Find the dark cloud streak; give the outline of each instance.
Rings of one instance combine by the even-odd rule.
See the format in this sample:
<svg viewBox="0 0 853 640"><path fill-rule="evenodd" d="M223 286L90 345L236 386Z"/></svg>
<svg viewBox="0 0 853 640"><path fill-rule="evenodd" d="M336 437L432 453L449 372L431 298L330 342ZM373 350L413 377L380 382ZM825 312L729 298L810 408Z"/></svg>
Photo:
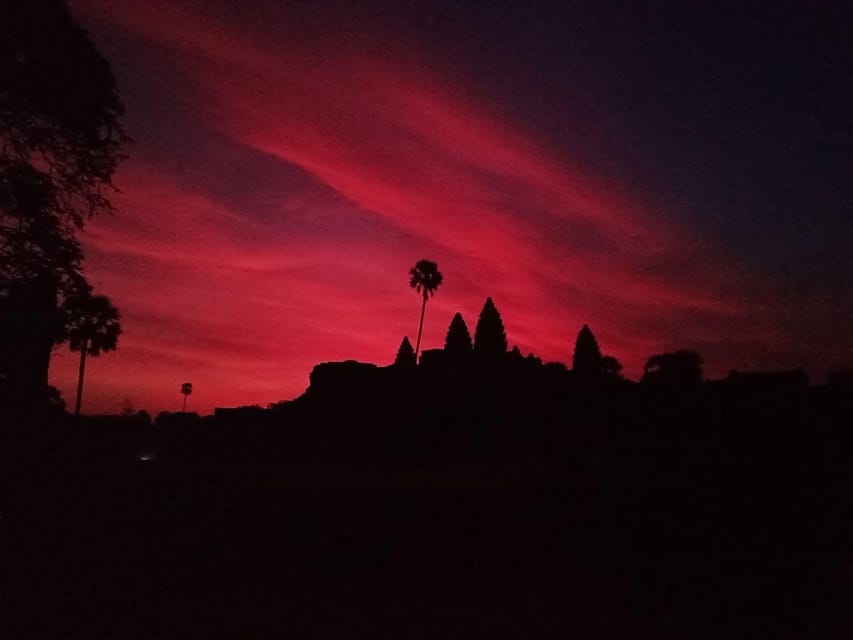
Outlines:
<svg viewBox="0 0 853 640"><path fill-rule="evenodd" d="M849 318L853 297L841 284L853 274L849 250L850 166L849 76L840 76L852 45L839 37L838 16L812 8L775 7L768 12L720 7L621 10L592 3L502 6L443 4L259 3L237 11L231 3L151 2L76 0L72 5L116 69L136 145L118 180L124 192L115 218L94 222L86 238L92 280L124 309L127 341L100 367L113 369L111 384L93 392L93 409L116 409L125 396L153 410L168 407L184 377L196 382L198 408L276 400L301 393L314 362L352 357L386 363L417 321L417 306L404 285L410 262L425 256L438 261L447 281L428 313L424 344L440 344L453 311L473 321L486 295L493 295L506 322L510 341L550 359L568 360L576 328L589 322L607 352L617 354L635 376L647 355L671 347L701 348L713 374L738 366L840 366L853 358ZM61 386L71 385L72 362L60 355L52 371Z"/></svg>

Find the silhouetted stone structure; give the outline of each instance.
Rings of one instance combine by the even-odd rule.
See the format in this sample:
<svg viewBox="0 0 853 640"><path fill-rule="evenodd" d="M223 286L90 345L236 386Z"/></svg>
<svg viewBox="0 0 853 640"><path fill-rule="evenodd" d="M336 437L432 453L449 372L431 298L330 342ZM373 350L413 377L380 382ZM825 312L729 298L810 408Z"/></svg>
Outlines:
<svg viewBox="0 0 853 640"><path fill-rule="evenodd" d="M375 364L363 363L351 360L340 362L329 362L316 365L309 376L310 383L309 392L322 393L327 396L339 395L345 397L359 392L368 387L374 386L376 382L380 380L379 373L380 369Z"/></svg>
<svg viewBox="0 0 853 640"><path fill-rule="evenodd" d="M474 352L481 357L495 357L504 354L507 349L507 339L502 319L491 297L488 297L482 309L475 329Z"/></svg>
<svg viewBox="0 0 853 640"><path fill-rule="evenodd" d="M250 406L230 407L216 407L214 410L214 419L225 421L255 421L265 414L266 410L262 407L249 405Z"/></svg>
<svg viewBox="0 0 853 640"><path fill-rule="evenodd" d="M601 353L597 341L589 327L585 324L580 331L577 337L574 350L572 371L575 376L588 380L596 378L601 372Z"/></svg>
<svg viewBox="0 0 853 640"><path fill-rule="evenodd" d="M473 349L472 340L466 324L461 314L458 311L453 317L447 332L444 349L451 357L458 358L464 358L469 356Z"/></svg>
<svg viewBox="0 0 853 640"><path fill-rule="evenodd" d="M419 364L421 368L429 370L430 369L442 368L449 364L450 360L449 354L444 349L429 349L421 352L419 360Z"/></svg>
<svg viewBox="0 0 853 640"><path fill-rule="evenodd" d="M402 339L395 358L394 364L400 367L413 367L416 363L416 358L414 350L407 336Z"/></svg>

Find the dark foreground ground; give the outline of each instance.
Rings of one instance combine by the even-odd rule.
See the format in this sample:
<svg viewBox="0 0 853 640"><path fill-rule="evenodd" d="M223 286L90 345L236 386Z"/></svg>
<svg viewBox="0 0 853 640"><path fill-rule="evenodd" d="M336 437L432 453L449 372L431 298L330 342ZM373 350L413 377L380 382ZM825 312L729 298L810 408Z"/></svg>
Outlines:
<svg viewBox="0 0 853 640"><path fill-rule="evenodd" d="M726 428L720 433L652 430L591 439L584 450L551 451L541 457L544 473L529 457L515 467L484 456L466 461L420 460L414 473L401 464L322 462L282 469L271 463L171 454L148 433L117 437L74 422L40 428L7 447L3 472L1 638L267 637L314 638L850 638L853 628L850 604L853 585L850 436L839 429L838 417L830 424L763 424L751 436Z"/></svg>

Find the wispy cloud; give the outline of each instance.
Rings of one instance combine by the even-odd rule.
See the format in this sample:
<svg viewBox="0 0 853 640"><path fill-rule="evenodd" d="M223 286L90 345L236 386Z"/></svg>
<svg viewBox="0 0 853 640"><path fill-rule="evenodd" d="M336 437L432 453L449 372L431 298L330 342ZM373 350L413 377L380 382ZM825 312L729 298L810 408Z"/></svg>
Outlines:
<svg viewBox="0 0 853 640"><path fill-rule="evenodd" d="M259 165L240 165L226 200L219 196L223 169L190 181L152 160L169 155L162 138L146 141L144 104L131 104L143 130L133 132L138 142L118 179L123 189L116 217L92 222L85 237L91 277L124 311L125 331L120 350L101 365L110 382L90 377L94 407L109 409L126 396L150 408L167 408L184 376L196 383L195 407L209 411L215 404L263 403L297 395L306 387L309 370L318 360L354 358L388 363L403 334L416 332L417 301L407 288L406 271L417 258L437 259L446 283L428 308L426 347L440 346L453 311L462 311L472 328L483 299L491 294L505 318L510 340L548 359L569 360L576 331L588 321L607 351L619 356L635 376L650 353L665 348L717 345L705 358L719 372L751 357L728 344L726 334L774 336L761 300L744 294L758 285L696 229L656 214L655 194L632 193L611 176L593 174L574 161L569 150L557 149L494 112L437 71L376 47L351 49L329 32L321 42L275 40L255 32L250 23L225 25L199 3L78 0L74 5L87 19L127 31L153 51L167 51L179 71L151 101L193 94L193 135L201 153L211 153L222 140L246 151L240 156L279 164L283 172L296 167L315 182L264 183L263 214L251 192L240 196L240 186ZM70 389L73 362L61 355L53 378ZM122 61L125 74L148 74L145 61Z"/></svg>

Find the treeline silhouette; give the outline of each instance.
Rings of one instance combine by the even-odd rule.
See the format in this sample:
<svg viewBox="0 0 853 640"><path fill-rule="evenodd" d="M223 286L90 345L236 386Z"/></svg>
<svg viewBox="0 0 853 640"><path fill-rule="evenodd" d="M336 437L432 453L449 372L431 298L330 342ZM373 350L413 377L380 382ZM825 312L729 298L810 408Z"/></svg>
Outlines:
<svg viewBox="0 0 853 640"><path fill-rule="evenodd" d="M13 629L57 630L39 612L49 601L80 629L108 636L135 615L139 637L236 631L315 637L375 634L393 626L411 637L500 637L845 638L853 627L846 605L853 530L851 462L853 450L851 375L839 372L827 385L810 386L804 372L732 372L725 380L703 381L699 355L681 350L650 357L640 383L621 378L617 359L603 355L590 327L579 329L570 367L507 349L506 331L494 301L488 299L472 337L460 313L452 318L443 349L427 349L416 363L412 346L404 337L393 365L384 366L353 361L318 364L302 397L266 407L220 408L211 417L183 412L150 415L128 408L122 416L73 417L59 411L43 427L27 424L4 471L39 469L39 481L15 485L4 506L14 559L9 574L19 589ZM44 517L21 518L33 505L48 505Z"/></svg>
<svg viewBox="0 0 853 640"><path fill-rule="evenodd" d="M84 255L77 236L93 216L113 210L108 195L115 190L111 180L129 140L121 126L123 109L109 65L73 19L65 3L58 0L0 2L0 414L11 412L30 414L55 401L55 391L48 388L48 368L52 350L65 343L81 354L75 412L80 413L86 357L115 349L121 331L119 313L106 296L96 295L84 274Z"/></svg>

